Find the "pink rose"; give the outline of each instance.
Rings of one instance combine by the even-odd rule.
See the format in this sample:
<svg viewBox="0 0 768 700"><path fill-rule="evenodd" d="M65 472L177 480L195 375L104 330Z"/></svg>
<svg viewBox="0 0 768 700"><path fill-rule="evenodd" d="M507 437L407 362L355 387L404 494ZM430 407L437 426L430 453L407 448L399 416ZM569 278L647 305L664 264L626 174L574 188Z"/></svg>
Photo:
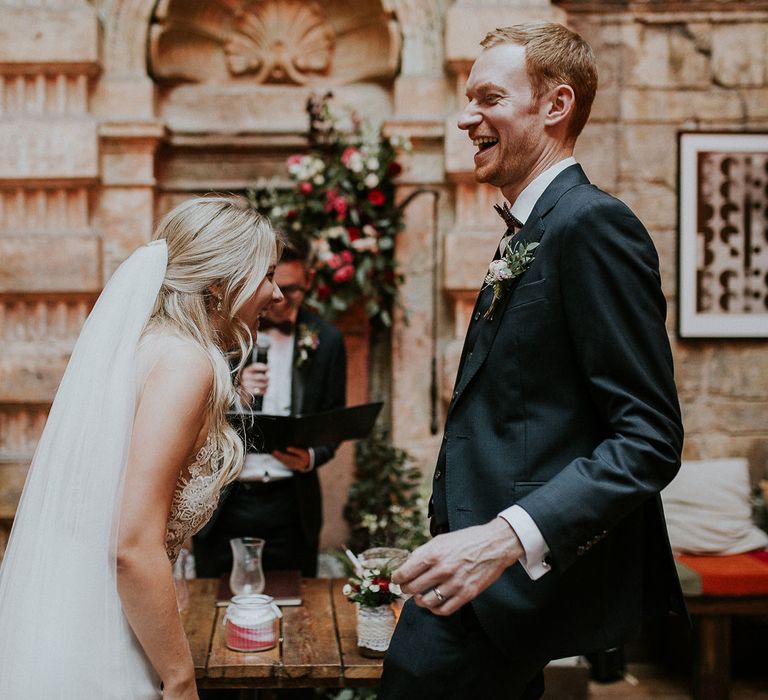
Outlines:
<svg viewBox="0 0 768 700"><path fill-rule="evenodd" d="M347 166L351 158L352 158L359 152L357 148L350 146L348 146L343 152L340 159L343 165Z"/></svg>
<svg viewBox="0 0 768 700"><path fill-rule="evenodd" d="M353 277L355 269L352 265L348 264L336 270L333 276L333 281L339 284L347 282Z"/></svg>
<svg viewBox="0 0 768 700"><path fill-rule="evenodd" d="M341 266L343 262L342 258L337 254L333 254L327 259L326 263L330 268L334 270L338 270Z"/></svg>
<svg viewBox="0 0 768 700"><path fill-rule="evenodd" d="M300 154L294 154L289 156L286 162L287 167L298 165L301 163L303 156Z"/></svg>
<svg viewBox="0 0 768 700"><path fill-rule="evenodd" d="M352 264L354 257L350 250L343 250L339 254L343 262L347 264Z"/></svg>
<svg viewBox="0 0 768 700"><path fill-rule="evenodd" d="M307 182L301 182L299 185L299 190L302 194L307 195L313 191L313 187L311 183Z"/></svg>

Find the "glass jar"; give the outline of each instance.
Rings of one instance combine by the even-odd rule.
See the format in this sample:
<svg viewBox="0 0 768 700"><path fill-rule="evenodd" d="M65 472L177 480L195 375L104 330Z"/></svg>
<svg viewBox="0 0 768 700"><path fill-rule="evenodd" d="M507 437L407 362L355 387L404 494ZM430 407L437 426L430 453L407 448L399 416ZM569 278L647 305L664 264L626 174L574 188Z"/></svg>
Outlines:
<svg viewBox="0 0 768 700"><path fill-rule="evenodd" d="M225 638L227 647L235 651L250 652L264 651L275 647L279 638L279 623L282 613L271 597L263 594L235 595L231 600L225 615L226 633Z"/></svg>

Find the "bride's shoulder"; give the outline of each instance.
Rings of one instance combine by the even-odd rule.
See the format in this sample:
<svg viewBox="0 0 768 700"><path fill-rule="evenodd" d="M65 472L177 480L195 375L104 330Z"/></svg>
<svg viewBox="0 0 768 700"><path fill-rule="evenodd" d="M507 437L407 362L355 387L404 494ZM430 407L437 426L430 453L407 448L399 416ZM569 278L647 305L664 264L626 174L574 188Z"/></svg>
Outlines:
<svg viewBox="0 0 768 700"><path fill-rule="evenodd" d="M167 329L149 329L142 337L137 350L138 377L140 386L144 385L149 377L160 374L167 376L180 375L186 376L188 380L208 384L212 383L213 373L212 360L206 350L193 340Z"/></svg>

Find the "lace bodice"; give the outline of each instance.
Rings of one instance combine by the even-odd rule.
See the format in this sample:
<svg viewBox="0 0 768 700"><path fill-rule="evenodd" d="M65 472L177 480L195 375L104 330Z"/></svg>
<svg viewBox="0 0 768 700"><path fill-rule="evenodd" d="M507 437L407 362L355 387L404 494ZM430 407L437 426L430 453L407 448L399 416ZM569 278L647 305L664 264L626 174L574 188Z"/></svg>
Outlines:
<svg viewBox="0 0 768 700"><path fill-rule="evenodd" d="M218 504L220 490L217 481L222 456L210 436L199 451L194 461L180 475L176 485L166 529L166 551L170 560L175 561L185 540L199 531L211 517Z"/></svg>

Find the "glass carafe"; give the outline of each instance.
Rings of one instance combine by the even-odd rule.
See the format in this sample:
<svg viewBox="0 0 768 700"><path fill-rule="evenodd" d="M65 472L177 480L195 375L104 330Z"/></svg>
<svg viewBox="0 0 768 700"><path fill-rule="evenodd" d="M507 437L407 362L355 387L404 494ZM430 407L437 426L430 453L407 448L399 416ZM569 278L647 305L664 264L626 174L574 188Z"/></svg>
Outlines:
<svg viewBox="0 0 768 700"><path fill-rule="evenodd" d="M262 553L265 542L263 539L248 537L231 539L230 543L233 555L233 565L230 577L230 587L233 595L250 594L259 594L263 592L265 583L262 565Z"/></svg>

